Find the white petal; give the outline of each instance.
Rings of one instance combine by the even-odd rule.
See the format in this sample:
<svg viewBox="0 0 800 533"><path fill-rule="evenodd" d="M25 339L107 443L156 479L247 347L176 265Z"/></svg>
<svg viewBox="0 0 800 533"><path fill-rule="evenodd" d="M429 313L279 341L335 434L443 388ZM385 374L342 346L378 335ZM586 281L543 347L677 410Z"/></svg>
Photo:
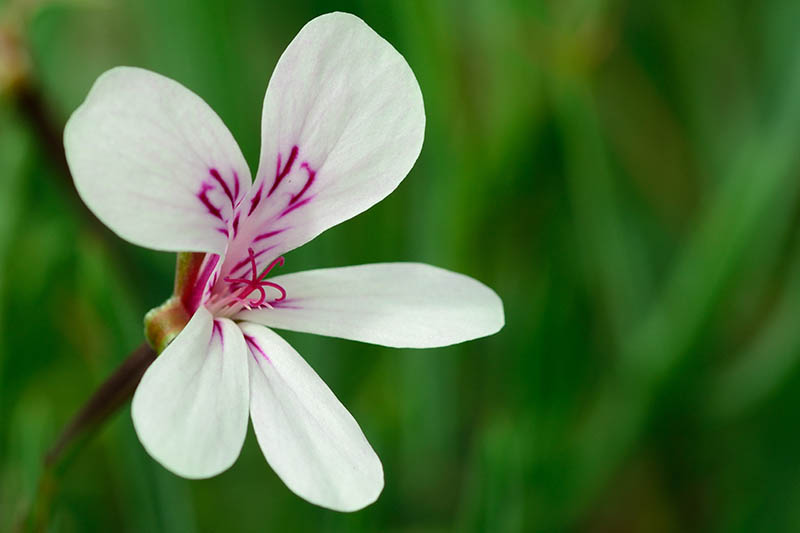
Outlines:
<svg viewBox="0 0 800 533"><path fill-rule="evenodd" d="M286 300L273 304L275 308L241 312L236 318L255 322L272 327L349 339L394 347L425 348L449 345L497 333L505 323L502 302L494 291L472 278L425 264L411 263L383 263L308 271L269 278L284 288L288 295Z"/></svg>
<svg viewBox="0 0 800 533"><path fill-rule="evenodd" d="M260 325L243 323L241 327L250 350L251 418L258 442L270 466L291 490L303 498L317 505L340 511L356 511L375 501L383 487L383 473L380 461L370 446L355 420L314 371L292 347L276 334Z"/></svg>
<svg viewBox="0 0 800 533"><path fill-rule="evenodd" d="M423 140L425 121L423 102L419 86L408 64L394 48L357 17L342 13L331 13L312 20L300 31L279 60L266 92L262 118L262 148L259 170L244 212L256 205L237 245L239 255L246 258L249 245L257 251L270 247L271 254L262 258L265 262L310 240L328 228L350 218L372 206L394 190L411 169L419 154Z"/></svg>
<svg viewBox="0 0 800 533"><path fill-rule="evenodd" d="M202 99L175 81L140 68L118 67L108 71L98 78L85 101L72 115L63 133L66 153L76 187L83 200L98 218L124 239L139 245L160 250L224 252L234 206L250 190L250 173L239 147L221 120Z"/></svg>
<svg viewBox="0 0 800 533"><path fill-rule="evenodd" d="M146 371L134 395L132 406L132 417L137 434L148 453L166 468L176 474L188 478L207 478L222 472L232 465L238 456L246 435L249 394L247 351L241 330L229 319L214 319L206 309L201 306L184 329Z"/></svg>

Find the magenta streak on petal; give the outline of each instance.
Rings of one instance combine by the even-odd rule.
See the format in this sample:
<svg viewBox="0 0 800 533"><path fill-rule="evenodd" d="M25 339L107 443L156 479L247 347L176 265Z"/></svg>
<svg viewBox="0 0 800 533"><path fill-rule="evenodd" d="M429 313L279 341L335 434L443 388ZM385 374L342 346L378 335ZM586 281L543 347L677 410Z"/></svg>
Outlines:
<svg viewBox="0 0 800 533"><path fill-rule="evenodd" d="M281 300L277 300L271 303L272 307L276 309L284 309L299 310L304 308L296 302L300 301L295 298L286 298Z"/></svg>
<svg viewBox="0 0 800 533"><path fill-rule="evenodd" d="M234 237L237 235L240 216L240 213L237 213L234 218L232 226L233 228L233 233Z"/></svg>
<svg viewBox="0 0 800 533"><path fill-rule="evenodd" d="M279 234L286 230L288 228L284 228L282 229L276 230L263 233L257 236L253 239L253 242L258 242L258 241L266 239Z"/></svg>
<svg viewBox="0 0 800 533"><path fill-rule="evenodd" d="M221 325L220 325L219 321L215 319L213 322L213 326L211 339L213 340L214 334L218 334L220 338L220 343L224 344L224 342Z"/></svg>
<svg viewBox="0 0 800 533"><path fill-rule="evenodd" d="M251 200L251 205L248 212L249 217L253 212L259 203L260 202L263 190L263 181L260 185L258 190Z"/></svg>
<svg viewBox="0 0 800 533"><path fill-rule="evenodd" d="M308 172L308 178L304 186L299 193L293 196L290 200L289 205L291 205L298 201L305 193L309 188L312 184L314 180L317 172L311 169L307 162L305 162L300 166Z"/></svg>
<svg viewBox="0 0 800 533"><path fill-rule="evenodd" d="M244 259L239 262L231 269L230 273L232 274L242 268L242 267L250 264L250 256ZM274 246L264 249L254 254L254 258L257 258L272 248L274 248Z"/></svg>
<svg viewBox="0 0 800 533"><path fill-rule="evenodd" d="M193 314L197 309L200 306L207 282L214 271L220 258L219 255L214 254L211 258L207 260L205 265L202 271L198 277L193 288L189 296L188 301L184 302L185 305L189 314Z"/></svg>
<svg viewBox="0 0 800 533"><path fill-rule="evenodd" d="M210 168L209 173L220 185L230 201L232 206L234 205L234 197L228 185L222 178L220 174L216 168Z"/></svg>
<svg viewBox="0 0 800 533"><path fill-rule="evenodd" d="M254 337L244 334L244 338L247 344L252 347L256 349L259 354L268 362L272 364L271 360L259 345ZM253 355L255 356L253 350L250 350Z"/></svg>
<svg viewBox="0 0 800 533"><path fill-rule="evenodd" d="M305 205L311 201L313 197L310 197L305 199L294 204L289 204L289 206L280 213L279 218L283 217L296 209L301 207Z"/></svg>
<svg viewBox="0 0 800 533"><path fill-rule="evenodd" d="M208 209L209 213L223 221L220 209L211 202L208 197L208 191L214 189L214 186L210 184L204 182L201 187L201 189L197 196L207 209Z"/></svg>
<svg viewBox="0 0 800 533"><path fill-rule="evenodd" d="M237 198L239 197L240 187L240 183L239 179L238 174L235 170L233 173L235 185L235 188L234 197Z"/></svg>
<svg viewBox="0 0 800 533"><path fill-rule="evenodd" d="M222 233L224 235L229 238L229 233L227 229L225 228L216 228L218 232Z"/></svg>
<svg viewBox="0 0 800 533"><path fill-rule="evenodd" d="M230 275L234 275L238 271L242 269L243 267L248 265L250 260L249 257L246 259L241 261L234 266L229 272ZM267 252L277 247L279 244L274 244L258 252L256 252L254 257L257 258Z"/></svg>
<svg viewBox="0 0 800 533"><path fill-rule="evenodd" d="M281 171L281 154L278 154L277 166L276 171L275 180L271 188L266 195L269 197L276 190L282 180L289 174L298 154L298 148L296 145L291 148L289 158Z"/></svg>

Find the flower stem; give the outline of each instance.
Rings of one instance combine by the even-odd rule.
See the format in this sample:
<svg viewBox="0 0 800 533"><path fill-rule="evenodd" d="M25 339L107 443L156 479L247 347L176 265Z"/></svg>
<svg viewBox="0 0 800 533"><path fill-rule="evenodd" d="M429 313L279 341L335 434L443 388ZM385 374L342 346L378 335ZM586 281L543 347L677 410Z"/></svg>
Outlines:
<svg viewBox="0 0 800 533"><path fill-rule="evenodd" d="M146 342L131 353L114 373L100 386L66 426L43 458L42 470L36 492L27 513L18 525L18 530L47 531L51 500L57 489L58 476L68 465L67 459L74 456L85 442L122 406L131 398L143 374L158 354ZM1 84L0 90L6 90L21 120L27 123L43 153L48 159L72 206L81 216L91 235L102 241L110 252L119 252L121 249L116 238L82 202L72 181L62 139L64 121L53 114L41 89L35 78L23 26L19 27L4 25L0 27L0 52L7 52L0 59L14 67L12 75ZM118 261L124 265L128 261Z"/></svg>
<svg viewBox="0 0 800 533"><path fill-rule="evenodd" d="M54 468L76 442L100 426L125 403L130 399L145 371L158 355L146 342L133 351L117 370L97 389L84 406L73 418L63 430L60 436L47 453L45 457L45 467Z"/></svg>
<svg viewBox="0 0 800 533"><path fill-rule="evenodd" d="M78 445L89 440L96 431L122 406L130 399L145 371L158 355L147 343L143 343L131 353L110 377L100 386L66 426L44 457L43 468L38 487L24 524L20 529L31 531L46 531L51 497L55 491L58 473L66 467L66 459L73 456L80 449Z"/></svg>

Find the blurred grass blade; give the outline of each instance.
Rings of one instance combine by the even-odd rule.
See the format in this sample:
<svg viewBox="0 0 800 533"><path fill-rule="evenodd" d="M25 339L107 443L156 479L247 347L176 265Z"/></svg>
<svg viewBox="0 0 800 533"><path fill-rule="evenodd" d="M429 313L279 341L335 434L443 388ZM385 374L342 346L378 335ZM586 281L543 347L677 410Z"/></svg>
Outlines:
<svg viewBox="0 0 800 533"><path fill-rule="evenodd" d="M781 385L800 364L800 328L798 324L800 315L800 247L796 247L795 256L788 269L788 281L772 314L767 325L759 334L712 383L709 392L708 414L713 418L728 420L754 410L777 388Z"/></svg>
<svg viewBox="0 0 800 533"><path fill-rule="evenodd" d="M582 254L585 276L590 286L597 286L598 298L610 315L609 320L616 342L620 343L637 318L645 297L650 293L650 283L640 256L641 248L632 235L633 228L624 224L620 214L620 194L615 190L614 179L591 95L586 88L569 81L561 80L552 90L565 147L564 160L576 222L576 231Z"/></svg>
<svg viewBox="0 0 800 533"><path fill-rule="evenodd" d="M746 145L736 150L730 173L719 186L697 226L677 260L659 298L637 328L631 332L622 350L618 378L604 385L575 440L581 487L578 508L587 504L627 455L640 434L648 415L649 407L672 370L688 352L701 329L719 310L715 307L723 290L736 272L753 241L759 237L759 229L764 218L770 214L771 205L785 189L794 190L786 181L797 179L790 170L797 161L800 142L800 119L796 95L800 93L800 76L793 75L791 89L784 94L791 95L760 135L756 132ZM794 75L800 72L796 64Z"/></svg>

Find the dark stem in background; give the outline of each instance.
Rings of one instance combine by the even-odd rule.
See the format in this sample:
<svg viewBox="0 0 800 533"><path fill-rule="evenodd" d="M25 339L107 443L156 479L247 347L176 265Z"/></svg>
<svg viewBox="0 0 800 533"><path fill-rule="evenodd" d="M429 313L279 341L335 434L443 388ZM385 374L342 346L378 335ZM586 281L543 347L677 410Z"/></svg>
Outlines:
<svg viewBox="0 0 800 533"><path fill-rule="evenodd" d="M15 107L20 115L28 124L32 132L36 137L39 145L54 166L54 170L67 194L70 202L75 210L80 213L84 220L95 234L107 242L113 242L110 230L97 219L81 200L73 184L63 145L63 135L64 123L53 119L41 91L34 81L27 79L16 84L11 91Z"/></svg>
<svg viewBox="0 0 800 533"><path fill-rule="evenodd" d="M127 357L120 367L98 388L80 411L74 416L45 456L45 468L50 469L55 468L59 462L77 442L88 436L119 408L131 398L141 378L145 371L158 355L148 344L143 343Z"/></svg>
<svg viewBox="0 0 800 533"><path fill-rule="evenodd" d="M19 524L19 530L43 531L47 529L51 499L56 489L58 474L66 465L65 459L77 452L81 443L85 442L122 406L131 398L144 372L155 359L158 354L145 342L132 352L121 365L94 393L83 407L65 427L60 435L44 457L41 476L34 499L23 522ZM91 213L81 200L72 182L62 141L63 123L53 119L41 92L31 80L27 79L15 85L11 92L16 109L30 127L44 153L50 160L62 186L76 211L80 213L89 230L112 250L117 248L111 232Z"/></svg>
<svg viewBox="0 0 800 533"><path fill-rule="evenodd" d="M135 262L129 259L127 250L122 241L90 211L81 199L74 185L68 165L63 142L64 121L53 117L59 116L52 113L40 87L30 75L10 87L9 92L17 113L30 128L37 141L37 147L50 162L53 172L47 173L54 176L73 212L78 213L83 227L93 239L101 242L108 253L112 256L116 266L120 271L124 271L127 277L135 281L141 282L141 272L132 266Z"/></svg>
<svg viewBox="0 0 800 533"><path fill-rule="evenodd" d="M98 388L83 407L65 427L60 435L44 457L43 468L35 496L24 523L20 524L19 530L38 531L46 531L50 508L50 502L56 488L58 472L66 466L66 459L78 451L80 444L85 442L123 405L131 398L144 373L157 356L156 352L147 344L143 343L129 355L116 371Z"/></svg>
<svg viewBox="0 0 800 533"><path fill-rule="evenodd" d="M18 84L13 91L16 107L22 116L26 119L50 158L64 177L69 177L69 170L62 142L62 133L63 129L61 124L56 125L49 114L40 91L33 86L33 82L27 80Z"/></svg>
<svg viewBox="0 0 800 533"><path fill-rule="evenodd" d="M94 234L109 243L118 241L114 239L107 239L113 235L89 210L81 200L72 182L62 139L63 123L53 119L42 93L31 79L27 79L15 85L12 93L17 110L28 123L44 151L53 164L63 186L67 190L76 210L80 212ZM64 430L56 444L50 449L45 460L46 468L53 467L66 449L76 438L102 422L130 397L145 370L157 355L149 345L143 344L133 352L117 370L95 393L89 401Z"/></svg>

